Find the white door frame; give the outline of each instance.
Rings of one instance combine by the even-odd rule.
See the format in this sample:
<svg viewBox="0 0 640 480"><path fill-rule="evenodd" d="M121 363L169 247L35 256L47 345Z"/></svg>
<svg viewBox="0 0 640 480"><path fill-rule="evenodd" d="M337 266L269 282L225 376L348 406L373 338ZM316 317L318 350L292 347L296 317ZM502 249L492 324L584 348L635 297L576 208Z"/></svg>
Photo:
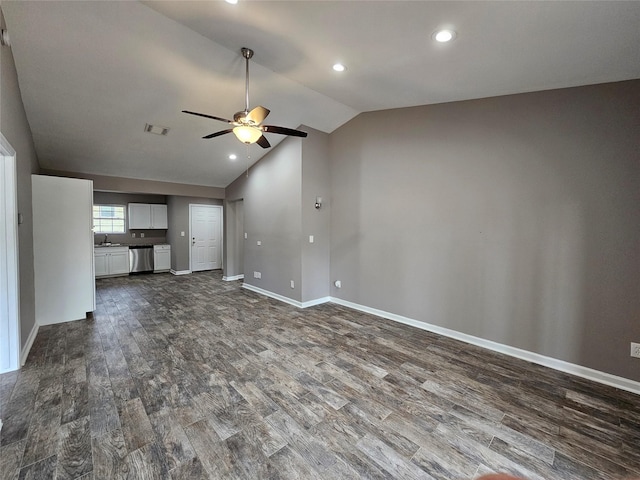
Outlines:
<svg viewBox="0 0 640 480"><path fill-rule="evenodd" d="M223 220L223 206L219 205L199 204L189 204L189 238L188 242L189 248L189 273L193 272L192 257L192 237L193 239L192 230L192 207L210 207L219 208L220 212L220 260L221 268L224 269L224 265L223 244L224 240L223 233L224 233L223 228L224 223Z"/></svg>
<svg viewBox="0 0 640 480"><path fill-rule="evenodd" d="M20 354L20 342L19 279L18 236L17 183L16 152L0 132L0 183L3 191L0 201L0 252L0 363L0 373L11 371L19 368Z"/></svg>

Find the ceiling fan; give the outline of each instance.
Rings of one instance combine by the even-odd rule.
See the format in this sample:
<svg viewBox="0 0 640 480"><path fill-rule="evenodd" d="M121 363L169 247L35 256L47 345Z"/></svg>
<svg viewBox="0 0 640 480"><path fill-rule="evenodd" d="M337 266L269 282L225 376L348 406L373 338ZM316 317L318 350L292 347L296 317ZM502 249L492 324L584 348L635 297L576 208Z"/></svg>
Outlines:
<svg viewBox="0 0 640 480"><path fill-rule="evenodd" d="M184 110L181 112L189 114L212 119L227 123L234 127L204 136L203 139L209 139L233 132L240 141L246 144L251 144L256 143L263 148L269 148L271 145L263 134L265 132L298 137L307 137L307 133L302 131L279 126L267 125L261 124L271 111L262 106L258 106L249 111L249 60L254 54L253 50L246 48L242 48L241 52L246 61L245 109L234 114L233 120L196 112Z"/></svg>

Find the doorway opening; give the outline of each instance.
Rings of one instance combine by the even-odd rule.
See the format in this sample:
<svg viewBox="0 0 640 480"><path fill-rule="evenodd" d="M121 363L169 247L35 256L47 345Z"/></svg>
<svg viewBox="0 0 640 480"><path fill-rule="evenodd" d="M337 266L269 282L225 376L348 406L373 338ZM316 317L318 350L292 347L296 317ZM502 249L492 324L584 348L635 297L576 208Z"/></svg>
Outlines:
<svg viewBox="0 0 640 480"><path fill-rule="evenodd" d="M228 201L226 205L226 226L225 249L225 260L223 280L228 281L240 280L244 278L244 245L245 241L244 218L244 202L242 198L238 200Z"/></svg>

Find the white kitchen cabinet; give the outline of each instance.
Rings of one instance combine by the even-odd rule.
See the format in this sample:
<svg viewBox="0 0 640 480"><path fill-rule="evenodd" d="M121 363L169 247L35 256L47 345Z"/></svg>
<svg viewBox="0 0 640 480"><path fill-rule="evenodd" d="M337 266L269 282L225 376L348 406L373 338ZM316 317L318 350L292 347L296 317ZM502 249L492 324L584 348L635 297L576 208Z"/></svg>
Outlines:
<svg viewBox="0 0 640 480"><path fill-rule="evenodd" d="M168 227L167 204L150 204L151 216L151 229L167 229Z"/></svg>
<svg viewBox="0 0 640 480"><path fill-rule="evenodd" d="M149 204L128 203L128 221L129 229L149 229L151 224L151 213Z"/></svg>
<svg viewBox="0 0 640 480"><path fill-rule="evenodd" d="M167 204L154 204L128 203L128 224L130 230L137 229L168 229Z"/></svg>
<svg viewBox="0 0 640 480"><path fill-rule="evenodd" d="M95 277L99 277L125 275L129 275L129 249L126 247L98 247L94 249Z"/></svg>
<svg viewBox="0 0 640 480"><path fill-rule="evenodd" d="M95 269L94 267L95 277L109 276L108 255L105 249L98 249L96 248L94 252L94 259Z"/></svg>
<svg viewBox="0 0 640 480"><path fill-rule="evenodd" d="M171 266L171 245L154 245L154 273L165 272L170 270Z"/></svg>

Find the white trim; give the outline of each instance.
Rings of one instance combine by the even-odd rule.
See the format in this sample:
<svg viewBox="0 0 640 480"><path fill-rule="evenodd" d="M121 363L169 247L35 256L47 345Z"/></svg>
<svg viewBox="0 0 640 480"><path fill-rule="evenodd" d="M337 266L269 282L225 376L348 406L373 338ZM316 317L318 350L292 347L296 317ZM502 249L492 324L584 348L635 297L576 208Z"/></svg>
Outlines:
<svg viewBox="0 0 640 480"><path fill-rule="evenodd" d="M242 288L252 291L283 302L297 307L302 309L302 303L296 300L274 293L252 285L246 283L242 283Z"/></svg>
<svg viewBox="0 0 640 480"><path fill-rule="evenodd" d="M224 281L235 281L244 279L244 274L241 274L233 276L226 277L228 276L223 276L222 279Z"/></svg>
<svg viewBox="0 0 640 480"><path fill-rule="evenodd" d="M246 283L242 283L242 288L252 291L283 302L294 306L300 308L306 308L324 303L330 301L330 297L326 297L320 298L305 302L301 302L263 289Z"/></svg>
<svg viewBox="0 0 640 480"><path fill-rule="evenodd" d="M640 382L628 379L549 357L514 347L459 332L446 328L430 324L398 315L337 298L331 297L331 302L350 308L421 329L435 333L517 358L567 373L633 393L640 394Z"/></svg>
<svg viewBox="0 0 640 480"><path fill-rule="evenodd" d="M171 274L176 275L183 275L190 274L193 272L190 270L184 270L178 271L171 269L170 272Z"/></svg>
<svg viewBox="0 0 640 480"><path fill-rule="evenodd" d="M16 370L19 368L21 339L20 334L20 302L19 279L19 250L18 227L19 218L17 196L17 171L16 152L0 132L0 169L2 169L2 184L0 188L3 196L0 202L2 211L0 216L2 223L2 237L0 241L2 247L0 262L3 266L0 270L2 289L3 319L1 323L2 335L6 340L0 347L4 350L0 363L0 373Z"/></svg>
<svg viewBox="0 0 640 480"><path fill-rule="evenodd" d="M331 297L326 296L328 297L323 297L308 301L304 302L303 303L302 301L301 308L306 308L322 304L327 303L331 301Z"/></svg>
<svg viewBox="0 0 640 480"><path fill-rule="evenodd" d="M28 337L25 345L21 353L20 364L24 366L28 357L30 350L37 335L39 329L39 325L35 324L30 333Z"/></svg>

